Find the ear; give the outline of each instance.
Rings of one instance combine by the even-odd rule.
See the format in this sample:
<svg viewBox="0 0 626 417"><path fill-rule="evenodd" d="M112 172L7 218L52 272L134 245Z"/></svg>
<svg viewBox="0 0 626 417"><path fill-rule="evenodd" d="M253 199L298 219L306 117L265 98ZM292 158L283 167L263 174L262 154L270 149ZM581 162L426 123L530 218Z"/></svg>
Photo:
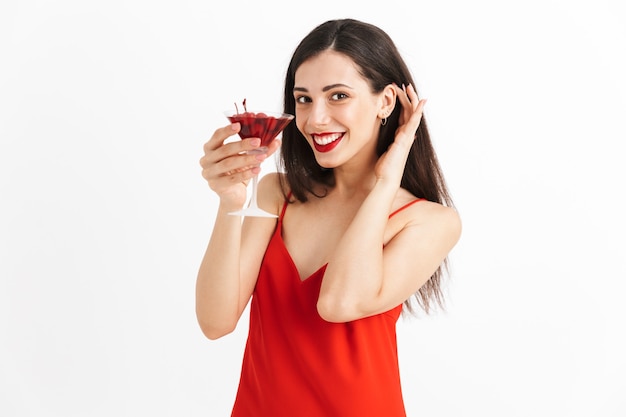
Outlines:
<svg viewBox="0 0 626 417"><path fill-rule="evenodd" d="M393 111L395 107L396 102L397 94L396 90L392 84L388 84L379 95L380 101L380 107L378 116L382 119L387 118Z"/></svg>

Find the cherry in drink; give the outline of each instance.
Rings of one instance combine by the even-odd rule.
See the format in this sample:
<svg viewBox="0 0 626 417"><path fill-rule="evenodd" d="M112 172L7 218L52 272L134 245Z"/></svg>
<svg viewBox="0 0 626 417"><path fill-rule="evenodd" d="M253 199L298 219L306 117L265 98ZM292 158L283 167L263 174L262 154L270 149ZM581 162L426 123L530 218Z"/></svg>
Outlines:
<svg viewBox="0 0 626 417"><path fill-rule="evenodd" d="M289 123L293 118L293 116L280 113L262 112L246 112L240 113L234 112L227 115L227 118L233 123L240 122L241 128L238 135L243 139L255 137L261 139L261 147L267 147Z"/></svg>

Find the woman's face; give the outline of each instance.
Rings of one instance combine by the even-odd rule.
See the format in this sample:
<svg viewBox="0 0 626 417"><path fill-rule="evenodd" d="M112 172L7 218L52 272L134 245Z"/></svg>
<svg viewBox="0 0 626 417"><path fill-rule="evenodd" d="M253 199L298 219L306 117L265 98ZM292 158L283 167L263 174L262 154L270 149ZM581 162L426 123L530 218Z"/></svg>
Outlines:
<svg viewBox="0 0 626 417"><path fill-rule="evenodd" d="M373 94L367 80L360 75L354 62L345 55L331 50L327 50L301 64L296 71L293 94L295 99L296 125L314 151L317 162L324 168L335 168L349 161L375 161L375 150L380 124L380 116L383 106L382 94Z"/></svg>

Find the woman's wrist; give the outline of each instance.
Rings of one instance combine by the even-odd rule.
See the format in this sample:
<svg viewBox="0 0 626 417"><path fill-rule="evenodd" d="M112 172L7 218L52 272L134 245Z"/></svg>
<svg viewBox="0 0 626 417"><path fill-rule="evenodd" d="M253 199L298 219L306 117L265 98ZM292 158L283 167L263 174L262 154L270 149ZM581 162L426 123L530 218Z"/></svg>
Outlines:
<svg viewBox="0 0 626 417"><path fill-rule="evenodd" d="M390 202L392 202L396 195L401 185L396 181L391 180L387 178L378 178L375 183L373 188L370 194L376 194L377 198L384 199L389 199Z"/></svg>

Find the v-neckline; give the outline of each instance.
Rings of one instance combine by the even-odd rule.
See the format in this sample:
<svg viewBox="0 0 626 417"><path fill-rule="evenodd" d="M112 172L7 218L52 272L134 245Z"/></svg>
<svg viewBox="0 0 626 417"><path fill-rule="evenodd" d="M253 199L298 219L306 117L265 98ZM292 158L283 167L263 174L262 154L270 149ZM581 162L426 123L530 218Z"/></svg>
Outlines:
<svg viewBox="0 0 626 417"><path fill-rule="evenodd" d="M323 264L312 273L304 278L302 276L290 252L286 245L282 235L282 220L279 225L279 230L277 230L278 239L280 240L280 243L286 254L289 262L294 270L299 281L302 284L309 281L313 278L319 275L321 276L325 270L328 264L327 262Z"/></svg>
<svg viewBox="0 0 626 417"><path fill-rule="evenodd" d="M307 277L303 278L283 238L283 224L284 216L288 203L285 202L282 212L279 218L276 232L280 241L280 243L300 283L302 284L309 281L314 277L323 275L328 264L328 262L323 264ZM422 198L418 198L413 200L394 211L388 216L389 219L399 212L419 201L423 200Z"/></svg>

